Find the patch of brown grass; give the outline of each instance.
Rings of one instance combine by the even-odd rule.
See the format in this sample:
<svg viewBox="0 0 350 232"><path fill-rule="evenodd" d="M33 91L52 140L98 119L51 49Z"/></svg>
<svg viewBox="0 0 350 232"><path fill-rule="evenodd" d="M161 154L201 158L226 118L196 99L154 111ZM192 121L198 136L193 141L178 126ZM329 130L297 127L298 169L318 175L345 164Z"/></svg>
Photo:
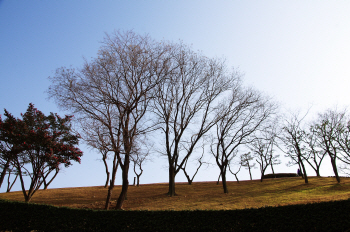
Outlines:
<svg viewBox="0 0 350 232"><path fill-rule="evenodd" d="M140 185L140 187L130 186L128 193L128 199L124 204L124 210L226 210L250 208L258 208L266 206L278 206L296 204L303 204L317 202L348 199L350 196L350 178L342 178L340 184L337 184L334 178L319 177L310 177L309 184L305 184L303 179L299 178L290 178L268 179L261 182L259 180L235 182L228 182L229 193L224 195L221 183L217 186L215 182L195 182L190 185L186 183L176 183L176 190L177 196L173 197L167 196L168 184L152 184ZM47 204L77 208L103 209L105 204L105 200L107 193L107 189L103 187L84 187L80 188L70 188L39 190L33 197L31 202L42 204ZM9 193L1 193L0 198L17 201L25 201L22 192L13 192ZM113 200L112 207L115 206L117 198L121 190L121 185L114 188L112 200Z"/></svg>

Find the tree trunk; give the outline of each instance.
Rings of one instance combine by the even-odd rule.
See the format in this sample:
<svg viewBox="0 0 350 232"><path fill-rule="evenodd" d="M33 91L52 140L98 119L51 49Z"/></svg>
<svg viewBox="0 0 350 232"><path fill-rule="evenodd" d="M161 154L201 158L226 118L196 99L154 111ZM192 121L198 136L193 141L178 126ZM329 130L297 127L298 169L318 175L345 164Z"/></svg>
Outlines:
<svg viewBox="0 0 350 232"><path fill-rule="evenodd" d="M123 204L124 202L127 198L127 192L129 184L128 180L129 166L129 156L127 155L125 155L125 159L123 168L122 169L122 175L123 181L122 186L122 190L118 198L117 205L116 204L116 209L122 209Z"/></svg>
<svg viewBox="0 0 350 232"><path fill-rule="evenodd" d="M140 175L137 175L137 187L139 187L139 183Z"/></svg>
<svg viewBox="0 0 350 232"><path fill-rule="evenodd" d="M252 180L251 168L249 164L249 162L247 162L248 166L248 168L250 176L250 180Z"/></svg>
<svg viewBox="0 0 350 232"><path fill-rule="evenodd" d="M217 185L219 185L221 174L221 170L217 181Z"/></svg>
<svg viewBox="0 0 350 232"><path fill-rule="evenodd" d="M103 156L103 160L105 167L106 174L107 176L105 184L105 186L103 187L107 188L108 186L109 179L110 175L110 172L108 170L108 166L106 161L106 157L104 156Z"/></svg>
<svg viewBox="0 0 350 232"><path fill-rule="evenodd" d="M340 183L340 178L338 174L336 163L336 162L335 158L334 158L330 156L331 160L332 167L336 178L337 182Z"/></svg>
<svg viewBox="0 0 350 232"><path fill-rule="evenodd" d="M113 162L112 177L110 181L110 186L109 186L106 200L105 209L108 210L109 210L111 202L111 198L112 194L115 184L115 179L117 171L119 165L119 161L116 161L117 158L115 154L115 156Z"/></svg>
<svg viewBox="0 0 350 232"><path fill-rule="evenodd" d="M109 210L111 198L114 186L114 184L112 180L110 181L110 185L108 189L107 197L105 207L106 210Z"/></svg>
<svg viewBox="0 0 350 232"><path fill-rule="evenodd" d="M275 175L275 172L274 171L272 161L271 164L270 163L273 175ZM276 178L276 177L275 176L275 178Z"/></svg>
<svg viewBox="0 0 350 232"><path fill-rule="evenodd" d="M18 177L18 173L16 176L13 182L12 183L11 185L10 182L10 174L9 172L8 181L8 185L7 192L10 192L12 188Z"/></svg>
<svg viewBox="0 0 350 232"><path fill-rule="evenodd" d="M301 156L298 156L300 164L302 168L303 172L303 178L305 179L305 183L308 184L308 178L305 167L300 157Z"/></svg>
<svg viewBox="0 0 350 232"><path fill-rule="evenodd" d="M8 169L10 165L8 164L10 164L10 160L7 160L6 164L5 164L2 172L0 178L0 187L1 187L5 176Z"/></svg>
<svg viewBox="0 0 350 232"><path fill-rule="evenodd" d="M222 175L221 173L222 178L222 182L224 191L224 193L226 193L227 195L228 191L226 180L226 174L225 170L222 170Z"/></svg>
<svg viewBox="0 0 350 232"><path fill-rule="evenodd" d="M46 182L46 177L44 180L44 189L45 191L55 178L59 172L59 169L56 169L55 175L53 176L51 180L47 183Z"/></svg>
<svg viewBox="0 0 350 232"><path fill-rule="evenodd" d="M176 195L175 190L175 167L172 166L174 165L169 165L169 189L168 194L171 198L172 197Z"/></svg>

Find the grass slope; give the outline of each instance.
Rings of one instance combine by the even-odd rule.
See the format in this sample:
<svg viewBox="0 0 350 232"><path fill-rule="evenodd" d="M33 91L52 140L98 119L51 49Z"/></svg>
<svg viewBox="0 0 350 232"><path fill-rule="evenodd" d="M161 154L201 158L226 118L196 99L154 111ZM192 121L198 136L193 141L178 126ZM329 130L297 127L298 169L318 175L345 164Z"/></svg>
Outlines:
<svg viewBox="0 0 350 232"><path fill-rule="evenodd" d="M270 206L280 206L342 200L350 198L350 178L342 178L340 184L337 184L334 178L322 177L323 178L311 177L309 180L309 184L305 184L303 179L299 178L289 178L267 179L261 182L259 180L235 182L228 182L229 193L224 195L221 183L217 186L215 182L195 182L191 185L184 183L177 183L176 188L177 196L173 197L166 196L168 184L155 184L141 185L140 187L130 186L128 193L128 199L125 203L123 208L126 210L173 210L177 211L190 210L229 210L253 208L258 208ZM104 207L107 190L103 187L83 187L81 188L70 188L39 190L30 201L34 203L75 208L96 209L103 209ZM0 198L15 201L24 201L23 193L19 192L1 193ZM113 208L121 189L119 185L113 192Z"/></svg>

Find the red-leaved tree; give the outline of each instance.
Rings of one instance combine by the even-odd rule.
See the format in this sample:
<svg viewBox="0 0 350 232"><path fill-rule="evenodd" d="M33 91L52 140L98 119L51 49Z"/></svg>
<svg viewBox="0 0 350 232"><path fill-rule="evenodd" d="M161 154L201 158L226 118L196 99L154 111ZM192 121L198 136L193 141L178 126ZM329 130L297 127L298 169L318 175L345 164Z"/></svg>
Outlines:
<svg viewBox="0 0 350 232"><path fill-rule="evenodd" d="M14 119L16 125L15 130L9 129L3 132L2 138L8 138L7 143L16 148L17 154L15 151L10 157L10 163L16 168L20 178L22 190L26 202L29 202L36 191L44 184L45 189L57 175L60 169L60 163L67 167L71 166L73 161L79 162L83 152L77 147L80 136L72 132L71 127L71 120L72 116L66 116L62 118L56 114L51 113L47 117L40 111L36 109L32 103L30 103L26 113L22 115L22 119L16 119L5 110L5 116ZM26 175L30 177L30 186L26 192L24 178ZM54 172L54 175L49 175Z"/></svg>

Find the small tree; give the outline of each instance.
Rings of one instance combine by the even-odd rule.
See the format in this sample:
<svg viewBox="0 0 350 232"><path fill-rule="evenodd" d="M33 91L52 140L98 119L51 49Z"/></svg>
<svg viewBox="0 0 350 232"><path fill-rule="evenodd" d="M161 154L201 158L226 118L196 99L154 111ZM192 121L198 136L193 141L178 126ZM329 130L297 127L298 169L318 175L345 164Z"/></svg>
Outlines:
<svg viewBox="0 0 350 232"><path fill-rule="evenodd" d="M74 145L78 144L79 135L72 133L70 121L72 117L68 116L62 118L56 114L51 113L49 116L45 116L42 112L36 109L33 104L30 104L25 114L22 115L22 119L16 119L18 127L15 131L20 133L15 135L20 139L11 141L13 147L21 148L21 152L16 154L11 160L19 175L23 194L26 202L29 202L34 194L41 186L45 181L45 187L47 187L57 175L59 169L59 165L64 164L66 168L72 165L71 161L76 161L80 163L80 159L82 152ZM31 183L28 191L26 191L23 176L27 175L31 178ZM47 178L52 171L56 171L55 175L47 182ZM14 118L6 110L5 113L9 118Z"/></svg>
<svg viewBox="0 0 350 232"><path fill-rule="evenodd" d="M345 110L339 112L336 110L328 110L324 113L319 115L317 121L313 124L312 129L315 133L317 137L317 142L321 149L326 152L329 157L331 161L332 166L337 182L340 183L340 178L338 172L337 164L337 160L343 161L345 163L350 164L350 145L349 147L350 142L348 118Z"/></svg>
<svg viewBox="0 0 350 232"><path fill-rule="evenodd" d="M249 170L250 180L252 180L252 178L251 169L255 168L256 163L252 163L250 162L254 160L254 158L251 154L251 152L247 152L249 153L242 153L240 157L241 161L240 162L241 166L245 167Z"/></svg>
<svg viewBox="0 0 350 232"><path fill-rule="evenodd" d="M286 120L282 129L282 133L278 137L282 142L286 149L279 148L290 157L292 161L299 165L299 169L302 170L306 185L308 183L308 179L305 167L304 162L306 155L306 146L305 141L306 133L302 128L301 124L306 115L300 119L297 115L292 115L289 120Z"/></svg>

